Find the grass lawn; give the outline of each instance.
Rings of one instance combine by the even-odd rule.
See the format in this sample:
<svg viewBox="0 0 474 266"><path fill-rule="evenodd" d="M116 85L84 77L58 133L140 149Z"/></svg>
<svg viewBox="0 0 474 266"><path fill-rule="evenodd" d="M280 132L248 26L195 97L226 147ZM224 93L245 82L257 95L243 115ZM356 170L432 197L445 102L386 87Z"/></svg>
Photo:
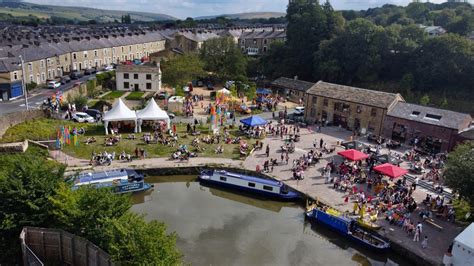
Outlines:
<svg viewBox="0 0 474 266"><path fill-rule="evenodd" d="M132 92L124 98L127 100L141 100L143 96L146 93L139 91L134 91Z"/></svg>
<svg viewBox="0 0 474 266"><path fill-rule="evenodd" d="M99 153L104 151L111 152L118 154L124 151L133 155L136 148L147 150L148 157L170 157L172 153L176 151L179 145L186 144L191 151L196 152L195 148L190 145L195 136L186 136L186 125L182 124L177 126L177 133L179 138L177 146L173 147L160 144L146 144L142 139L143 133L136 133L137 140L129 140L125 139L130 132L121 132L122 139L116 146L105 146L105 134L103 125L99 124L75 123L61 120L43 119L39 119L19 124L13 127L9 128L0 142L10 142L21 141L26 138L34 140L55 140L58 128L63 125L78 128L83 127L86 131L86 135L79 135L79 146L64 145L63 151L70 155L88 160L93 152ZM218 144L206 144L201 142L200 146L205 148L205 151L199 153L200 157L226 158L239 159L240 157L238 144L226 144L220 143L224 149L224 153L220 154L215 153ZM208 127L204 125L196 128L201 132L200 137L205 137L209 132ZM95 137L97 142L86 145L85 142L88 137ZM229 131L232 136L238 136L238 129L234 129ZM251 140L244 138L249 145L254 144L256 140ZM149 132L145 128L143 132Z"/></svg>
<svg viewBox="0 0 474 266"><path fill-rule="evenodd" d="M125 91L112 91L108 93L105 95L101 97L103 98L101 99L110 100L114 99L119 98L125 94Z"/></svg>

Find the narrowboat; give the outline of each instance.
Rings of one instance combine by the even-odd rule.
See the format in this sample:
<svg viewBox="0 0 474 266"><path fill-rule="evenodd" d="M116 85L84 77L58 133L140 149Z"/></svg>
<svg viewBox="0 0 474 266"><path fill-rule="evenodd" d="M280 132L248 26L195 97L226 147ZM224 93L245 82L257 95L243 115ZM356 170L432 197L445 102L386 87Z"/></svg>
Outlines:
<svg viewBox="0 0 474 266"><path fill-rule="evenodd" d="M378 234L367 230L358 225L357 221L353 219L346 217L342 215L337 211L329 208L324 210L319 208L315 208L306 212L306 216L311 220L324 225L350 239L357 243L362 245L369 249L376 251L386 251L390 249L390 245L388 241Z"/></svg>
<svg viewBox="0 0 474 266"><path fill-rule="evenodd" d="M223 170L203 170L198 178L199 178L200 182L218 186L226 188L238 190L274 199L285 200L295 200L300 199L300 194L279 181L264 178L234 173Z"/></svg>
<svg viewBox="0 0 474 266"><path fill-rule="evenodd" d="M154 186L144 182L144 176L131 169L121 169L117 170L94 172L84 173L80 174L74 178L74 184L72 189L76 189L82 186L86 185L93 186L97 188L103 188L105 187L112 188L113 192L118 194L123 193L146 191Z"/></svg>

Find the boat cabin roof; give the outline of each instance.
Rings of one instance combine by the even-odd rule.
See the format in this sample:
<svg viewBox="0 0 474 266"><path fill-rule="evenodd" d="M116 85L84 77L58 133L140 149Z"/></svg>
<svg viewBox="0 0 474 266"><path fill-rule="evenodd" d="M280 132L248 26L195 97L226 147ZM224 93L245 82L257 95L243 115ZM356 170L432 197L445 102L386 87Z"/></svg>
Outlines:
<svg viewBox="0 0 474 266"><path fill-rule="evenodd" d="M105 171L95 172L83 173L78 175L77 180L81 183L86 182L90 182L96 180L107 179L112 178L119 179L123 179L128 178L129 175L132 175L137 173L133 170L123 169L119 169L121 170L117 170Z"/></svg>
<svg viewBox="0 0 474 266"><path fill-rule="evenodd" d="M251 182L268 185L275 186L280 186L283 184L279 181L277 181L269 179L257 177L249 176L250 175L239 174L228 172L224 170L220 170L222 171L216 171L226 176L237 178Z"/></svg>

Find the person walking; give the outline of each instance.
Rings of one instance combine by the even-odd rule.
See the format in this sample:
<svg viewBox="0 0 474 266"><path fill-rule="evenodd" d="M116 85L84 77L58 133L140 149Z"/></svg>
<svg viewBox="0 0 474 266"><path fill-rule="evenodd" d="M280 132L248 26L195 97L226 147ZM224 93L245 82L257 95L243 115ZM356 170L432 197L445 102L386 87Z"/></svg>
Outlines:
<svg viewBox="0 0 474 266"><path fill-rule="evenodd" d="M413 240L415 242L419 242L420 230L418 226L416 226L415 231L414 237Z"/></svg>
<svg viewBox="0 0 474 266"><path fill-rule="evenodd" d="M266 157L269 157L270 147L269 149L269 144L267 144L266 149Z"/></svg>
<svg viewBox="0 0 474 266"><path fill-rule="evenodd" d="M319 144L319 148L321 149L322 148L324 143L323 138L321 138Z"/></svg>
<svg viewBox="0 0 474 266"><path fill-rule="evenodd" d="M428 237L426 234L421 244L422 248L425 249L427 248L428 244Z"/></svg>
<svg viewBox="0 0 474 266"><path fill-rule="evenodd" d="M286 165L288 165L289 161L289 156L287 152L286 154L286 158L285 156L286 161Z"/></svg>

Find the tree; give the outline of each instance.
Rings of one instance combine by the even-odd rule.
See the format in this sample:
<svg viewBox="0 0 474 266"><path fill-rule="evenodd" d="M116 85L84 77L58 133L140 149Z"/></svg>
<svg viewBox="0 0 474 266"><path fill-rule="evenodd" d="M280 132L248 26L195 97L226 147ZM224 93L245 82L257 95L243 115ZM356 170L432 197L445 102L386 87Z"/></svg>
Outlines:
<svg viewBox="0 0 474 266"><path fill-rule="evenodd" d="M453 189L457 193L459 193L460 198L469 202L470 206L474 206L474 193L471 192L474 191L474 142L470 141L463 144L458 145L449 155L447 160L446 167L444 174L446 185Z"/></svg>
<svg viewBox="0 0 474 266"><path fill-rule="evenodd" d="M69 185L63 184L58 189L56 195L49 197L50 202L54 208L50 211L52 219L51 224L55 226L63 229L69 232L83 237L102 247L108 245L104 241L103 229L105 229L108 220L121 217L131 207L131 203L129 197L121 195L115 194L109 189L97 189L89 187L83 187L72 191Z"/></svg>
<svg viewBox="0 0 474 266"><path fill-rule="evenodd" d="M216 38L210 39L204 42L200 52L200 57L204 64L205 70L215 73L219 79L226 80L235 80L246 81L247 61L245 57L231 37L227 37L223 38Z"/></svg>
<svg viewBox="0 0 474 266"><path fill-rule="evenodd" d="M409 17L413 19L417 23L419 23L424 24L427 20L428 10L425 3L422 3L414 2L409 4L406 8L406 12L408 16Z"/></svg>
<svg viewBox="0 0 474 266"><path fill-rule="evenodd" d="M176 233L166 234L166 225L157 221L146 222L143 217L133 213L128 212L117 219L111 219L106 221L107 226L104 232L107 244L106 248L114 260L126 265L179 265L181 261L181 256L179 252L176 248Z"/></svg>
<svg viewBox="0 0 474 266"><path fill-rule="evenodd" d="M16 264L15 259L19 257L20 247L18 239L20 232L24 226L44 226L48 224L50 219L49 212L53 206L48 202L48 197L54 195L57 188L62 181L65 168L63 165L45 159L46 156L45 151L35 147L30 147L26 153L17 155L0 156L0 201L0 250L0 261Z"/></svg>
<svg viewBox="0 0 474 266"><path fill-rule="evenodd" d="M203 70L204 64L197 55L193 54L188 54L186 55L176 56L171 58L170 60L166 61L161 64L163 75L163 82L177 89L185 85L194 79L204 76L207 73Z"/></svg>
<svg viewBox="0 0 474 266"><path fill-rule="evenodd" d="M421 97L420 102L420 104L426 106L430 103L430 97L426 94L425 94Z"/></svg>

